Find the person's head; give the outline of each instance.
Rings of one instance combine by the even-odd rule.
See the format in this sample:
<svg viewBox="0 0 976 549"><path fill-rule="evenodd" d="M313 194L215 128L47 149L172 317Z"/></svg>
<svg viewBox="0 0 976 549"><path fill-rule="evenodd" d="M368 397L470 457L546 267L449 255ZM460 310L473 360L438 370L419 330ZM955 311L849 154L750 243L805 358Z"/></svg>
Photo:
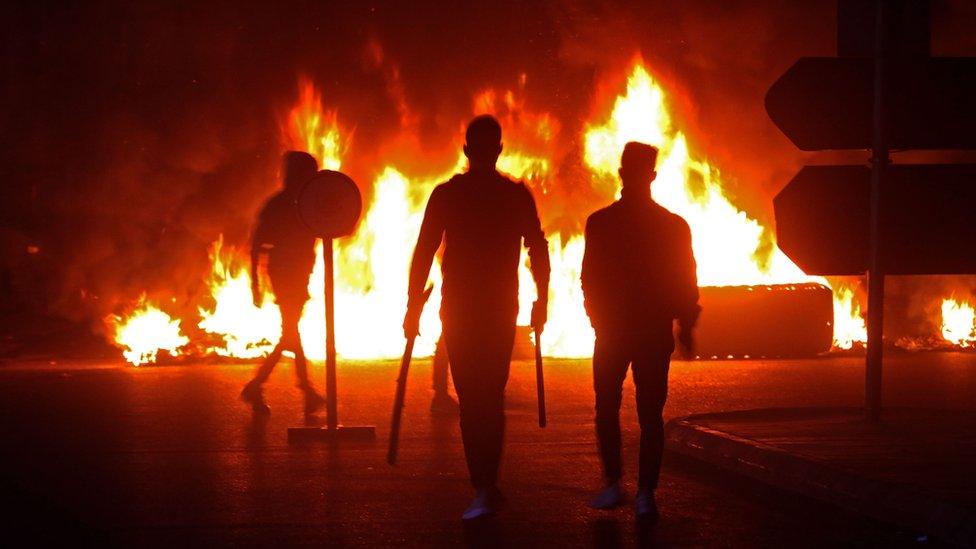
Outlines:
<svg viewBox="0 0 976 549"><path fill-rule="evenodd" d="M625 146L621 158L621 163L618 172L623 185L623 194L638 194L649 193L650 183L655 179L657 174L655 170L657 161L658 149L650 145L638 142L628 142Z"/></svg>
<svg viewBox="0 0 976 549"><path fill-rule="evenodd" d="M284 185L286 189L296 189L312 178L317 173L318 169L317 161L309 153L302 151L288 151L283 155L282 168L282 177Z"/></svg>
<svg viewBox="0 0 976 549"><path fill-rule="evenodd" d="M488 167L493 168L502 149L501 134L501 127L498 121L491 115L481 115L473 119L468 125L465 136L464 153L473 169Z"/></svg>

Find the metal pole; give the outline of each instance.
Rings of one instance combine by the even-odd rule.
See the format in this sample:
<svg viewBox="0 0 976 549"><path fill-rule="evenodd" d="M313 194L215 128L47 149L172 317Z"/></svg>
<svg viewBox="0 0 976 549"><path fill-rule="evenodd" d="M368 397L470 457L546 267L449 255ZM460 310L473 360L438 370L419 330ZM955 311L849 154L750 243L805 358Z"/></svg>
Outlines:
<svg viewBox="0 0 976 549"><path fill-rule="evenodd" d="M544 428L547 424L547 420L545 398L545 391L543 365L541 347L541 334L540 330L534 329L535 341L535 358L536 370L537 392L538 414L538 420L540 428Z"/></svg>
<svg viewBox="0 0 976 549"><path fill-rule="evenodd" d="M331 431L336 430L338 426L337 411L336 366L336 355L334 329L334 247L333 240L327 238L323 240L325 276L324 287L325 318L326 382L327 416L327 428Z"/></svg>
<svg viewBox="0 0 976 549"><path fill-rule="evenodd" d="M870 251L868 275L868 305L865 386L865 410L868 419L874 421L880 419L882 403L883 323L884 286L885 277L881 243L882 217L882 196L886 167L890 161L885 136L884 94L885 90L885 67L887 51L885 0L876 0L875 23L874 96L872 170L870 200Z"/></svg>

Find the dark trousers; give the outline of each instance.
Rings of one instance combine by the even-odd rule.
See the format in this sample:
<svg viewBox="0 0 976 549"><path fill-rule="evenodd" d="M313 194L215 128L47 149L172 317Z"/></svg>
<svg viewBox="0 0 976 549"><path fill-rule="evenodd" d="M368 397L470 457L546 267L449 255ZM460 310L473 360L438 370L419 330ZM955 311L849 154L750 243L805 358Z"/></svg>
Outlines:
<svg viewBox="0 0 976 549"><path fill-rule="evenodd" d="M622 386L627 374L628 367L632 367L636 393L637 410L641 432L638 487L652 489L657 487L663 449L663 425L662 412L666 401L669 364L674 345L672 335L657 334L653 336L628 334L602 334L597 332L593 359L597 439L607 482L616 482L622 477L621 448L621 434L619 413L622 397Z"/></svg>
<svg viewBox="0 0 976 549"><path fill-rule="evenodd" d="M508 379L515 332L514 316L510 321L496 321L486 320L460 322L444 320L444 335L451 372L459 404L460 426L467 464L472 484L476 489L489 488L495 485L501 458L505 424L504 403L504 391Z"/></svg>
<svg viewBox="0 0 976 549"><path fill-rule="evenodd" d="M278 344L260 366L255 376L255 381L260 384L264 383L268 378L279 360L284 350L292 350L295 355L295 372L299 386L303 388L308 387L307 370L307 362L301 342L298 326L305 302L297 299L279 301L282 325L282 334Z"/></svg>

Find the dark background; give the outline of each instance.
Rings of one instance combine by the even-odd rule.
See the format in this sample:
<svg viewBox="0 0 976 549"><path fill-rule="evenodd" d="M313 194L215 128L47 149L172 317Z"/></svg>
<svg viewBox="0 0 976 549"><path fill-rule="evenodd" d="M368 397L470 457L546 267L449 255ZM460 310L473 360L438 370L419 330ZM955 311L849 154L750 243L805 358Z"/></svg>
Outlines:
<svg viewBox="0 0 976 549"><path fill-rule="evenodd" d="M637 52L669 91L679 127L688 135L695 155L716 164L740 207L768 223L771 198L812 155L800 154L766 117L761 101L770 84L798 57L835 54L835 1L545 2L308 2L241 2L22 2L6 8L3 24L2 186L0 192L0 267L5 308L80 321L97 330L103 316L131 303L143 290L192 304L208 267L207 246L221 234L234 246L245 243L254 211L276 185L277 162L282 149L281 119L296 100L298 76L310 76L344 127L355 129L349 170L366 192L382 166L411 151L428 152L432 166L413 166L422 173L441 173L456 157L460 128L471 113L472 95L485 88L514 88L524 73L526 109L549 112L560 121L565 151L576 151L585 122L608 109L598 85L620 78ZM933 54L976 55L976 5L959 0L933 2ZM931 287L974 285L966 278L927 284ZM580 222L597 205L577 204ZM559 185L579 184L567 169ZM404 133L415 137L411 148L401 145Z"/></svg>

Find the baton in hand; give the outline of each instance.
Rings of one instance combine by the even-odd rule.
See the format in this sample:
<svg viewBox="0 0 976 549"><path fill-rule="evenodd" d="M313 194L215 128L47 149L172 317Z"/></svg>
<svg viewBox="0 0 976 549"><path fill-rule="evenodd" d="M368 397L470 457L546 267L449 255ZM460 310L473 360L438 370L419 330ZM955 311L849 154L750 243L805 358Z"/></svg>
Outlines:
<svg viewBox="0 0 976 549"><path fill-rule="evenodd" d="M407 378L410 363L417 334L413 334L407 338L398 376L391 425L387 457L387 461L391 466L396 463L399 436L401 419L404 403ZM421 304L420 303L421 310L432 292L434 286L428 286L424 292Z"/></svg>
<svg viewBox="0 0 976 549"><path fill-rule="evenodd" d="M535 344L535 361L537 389L538 411L539 426L542 428L546 427L547 421L546 417L545 392L541 345L541 333L538 328L534 328Z"/></svg>

